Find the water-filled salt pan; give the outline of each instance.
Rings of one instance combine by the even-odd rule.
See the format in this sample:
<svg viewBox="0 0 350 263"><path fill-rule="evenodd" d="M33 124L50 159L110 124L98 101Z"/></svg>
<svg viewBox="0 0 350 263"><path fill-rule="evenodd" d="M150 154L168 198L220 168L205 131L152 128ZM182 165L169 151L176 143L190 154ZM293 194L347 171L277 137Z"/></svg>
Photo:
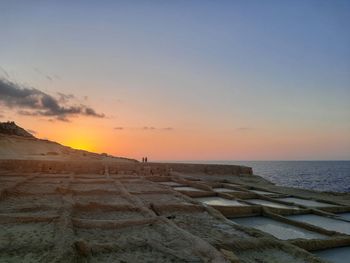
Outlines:
<svg viewBox="0 0 350 263"><path fill-rule="evenodd" d="M266 217L259 216L257 217L247 217L233 219L231 220L239 224L257 229L270 234L282 240L297 239L297 238L308 239L322 239L327 237L323 235L315 232L313 232L308 230L271 219Z"/></svg>
<svg viewBox="0 0 350 263"><path fill-rule="evenodd" d="M284 198L277 198L277 200L288 202L296 203L297 204L306 206L311 207L333 207L337 205L335 205L326 203L313 200L308 200L299 198L291 197L288 197Z"/></svg>
<svg viewBox="0 0 350 263"><path fill-rule="evenodd" d="M330 218L312 214L306 214L304 215L295 215L287 216L287 218L291 219L296 221L303 222L323 228L327 230L335 231L340 233L349 234L350 236L350 223L343 221Z"/></svg>
<svg viewBox="0 0 350 263"><path fill-rule="evenodd" d="M224 206L248 206L248 205L235 200L227 199L219 197L203 197L199 198L195 198L196 200L209 205Z"/></svg>
<svg viewBox="0 0 350 263"><path fill-rule="evenodd" d="M337 263L349 263L350 259L350 247L342 247L338 248L335 248L317 251L314 252L316 255L322 259L326 260L330 262Z"/></svg>
<svg viewBox="0 0 350 263"><path fill-rule="evenodd" d="M160 182L160 184L170 186L183 186L181 184L171 181L167 181L165 182Z"/></svg>
<svg viewBox="0 0 350 263"><path fill-rule="evenodd" d="M240 191L232 189L226 188L213 188L213 191L218 192L228 193L233 192L240 192Z"/></svg>
<svg viewBox="0 0 350 263"><path fill-rule="evenodd" d="M346 213L341 213L337 215L345 219L350 220L350 212Z"/></svg>
<svg viewBox="0 0 350 263"><path fill-rule="evenodd" d="M263 205L269 207L275 208L290 209L298 209L298 208L294 206L290 206L274 202L266 200L260 199L248 199L244 201L246 201L259 205Z"/></svg>
<svg viewBox="0 0 350 263"><path fill-rule="evenodd" d="M202 190L197 188L191 187L175 187L172 189L179 191L202 191Z"/></svg>
<svg viewBox="0 0 350 263"><path fill-rule="evenodd" d="M275 195L275 193L265 191L259 190L251 190L249 191L253 192L257 194L266 195Z"/></svg>

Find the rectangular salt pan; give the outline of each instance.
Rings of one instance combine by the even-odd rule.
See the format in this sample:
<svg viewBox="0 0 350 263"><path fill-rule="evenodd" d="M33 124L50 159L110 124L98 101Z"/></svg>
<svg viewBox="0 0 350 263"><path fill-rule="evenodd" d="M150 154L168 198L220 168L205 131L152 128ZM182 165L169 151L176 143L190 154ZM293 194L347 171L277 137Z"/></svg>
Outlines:
<svg viewBox="0 0 350 263"><path fill-rule="evenodd" d="M240 191L232 189L226 188L213 188L213 191L218 192L229 193L236 192L240 192Z"/></svg>
<svg viewBox="0 0 350 263"><path fill-rule="evenodd" d="M172 189L179 191L202 191L202 190L197 188L191 187L175 187Z"/></svg>
<svg viewBox="0 0 350 263"><path fill-rule="evenodd" d="M313 253L317 254L315 255L322 259L326 260L330 262L337 263L349 263L350 259L350 247L341 247L339 248L335 248L317 251Z"/></svg>
<svg viewBox="0 0 350 263"><path fill-rule="evenodd" d="M259 205L261 205L274 208L291 209L298 209L297 207L291 206L286 205L270 201L261 199L247 199L246 201Z"/></svg>
<svg viewBox="0 0 350 263"><path fill-rule="evenodd" d="M219 197L203 197L201 198L196 198L196 200L197 200L208 205L217 206L248 206L248 205L235 200L227 199Z"/></svg>
<svg viewBox="0 0 350 263"><path fill-rule="evenodd" d="M327 230L334 231L350 235L350 223L348 222L343 221L330 218L312 214L306 214L304 215L295 215L287 216L287 218L297 221L306 223L320 227Z"/></svg>
<svg viewBox="0 0 350 263"><path fill-rule="evenodd" d="M335 207L336 205L326 203L313 200L308 200L299 198L291 197L287 197L285 198L277 198L276 200L284 201L287 202L291 202L300 205L311 207Z"/></svg>
<svg viewBox="0 0 350 263"><path fill-rule="evenodd" d="M167 181L165 182L160 182L160 184L168 186L183 186L181 184L171 181Z"/></svg>
<svg viewBox="0 0 350 263"><path fill-rule="evenodd" d="M257 194L266 195L275 195L275 193L265 191L259 190L251 190L249 191L253 192Z"/></svg>
<svg viewBox="0 0 350 263"><path fill-rule="evenodd" d="M257 229L270 234L282 240L287 240L300 238L305 239L323 239L327 237L323 235L315 232L314 232L295 226L265 217L260 216L256 217L250 217L231 219L235 222L239 224Z"/></svg>

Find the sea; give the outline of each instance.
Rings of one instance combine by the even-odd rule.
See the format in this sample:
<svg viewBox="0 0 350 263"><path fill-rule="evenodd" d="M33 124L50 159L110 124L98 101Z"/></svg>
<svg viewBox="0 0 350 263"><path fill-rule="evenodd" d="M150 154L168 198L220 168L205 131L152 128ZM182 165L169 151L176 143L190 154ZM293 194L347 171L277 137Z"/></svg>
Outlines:
<svg viewBox="0 0 350 263"><path fill-rule="evenodd" d="M276 184L276 185L300 188L322 191L342 192L346 192L350 193L350 161L186 161L186 163L224 164L241 165L252 167L254 174L258 175Z"/></svg>

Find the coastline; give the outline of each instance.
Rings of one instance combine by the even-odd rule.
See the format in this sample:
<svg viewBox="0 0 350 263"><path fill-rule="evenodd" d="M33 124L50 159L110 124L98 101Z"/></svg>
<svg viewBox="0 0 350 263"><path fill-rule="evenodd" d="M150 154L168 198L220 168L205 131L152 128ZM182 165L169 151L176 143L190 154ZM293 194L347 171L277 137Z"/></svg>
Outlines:
<svg viewBox="0 0 350 263"><path fill-rule="evenodd" d="M283 161L278 160L274 161L193 161L194 163L211 164L222 164L243 165L253 167L254 173L270 181L279 186L292 187L304 189L311 189L325 192L339 192L350 193L350 161L346 160L325 160L299 161L291 160ZM181 161L183 162L187 163L187 161ZM176 162L182 162L180 161L173 161Z"/></svg>

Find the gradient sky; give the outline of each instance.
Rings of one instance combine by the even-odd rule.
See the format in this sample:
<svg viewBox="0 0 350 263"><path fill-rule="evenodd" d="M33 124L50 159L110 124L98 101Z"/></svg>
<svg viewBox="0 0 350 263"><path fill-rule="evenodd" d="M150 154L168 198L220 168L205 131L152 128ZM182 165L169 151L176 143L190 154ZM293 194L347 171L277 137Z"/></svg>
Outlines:
<svg viewBox="0 0 350 263"><path fill-rule="evenodd" d="M22 88L34 88L59 100L59 93L75 95L68 102L60 101L63 106L67 103L89 107L105 117L99 117L80 114L69 116L36 116L25 114L26 108L0 98L0 120L14 120L25 128L35 131L37 137L45 138L78 148L137 158L147 155L150 160L287 160L350 159L350 1L279 1L207 1L203 0L155 1L9 1L0 1L0 77Z"/></svg>

